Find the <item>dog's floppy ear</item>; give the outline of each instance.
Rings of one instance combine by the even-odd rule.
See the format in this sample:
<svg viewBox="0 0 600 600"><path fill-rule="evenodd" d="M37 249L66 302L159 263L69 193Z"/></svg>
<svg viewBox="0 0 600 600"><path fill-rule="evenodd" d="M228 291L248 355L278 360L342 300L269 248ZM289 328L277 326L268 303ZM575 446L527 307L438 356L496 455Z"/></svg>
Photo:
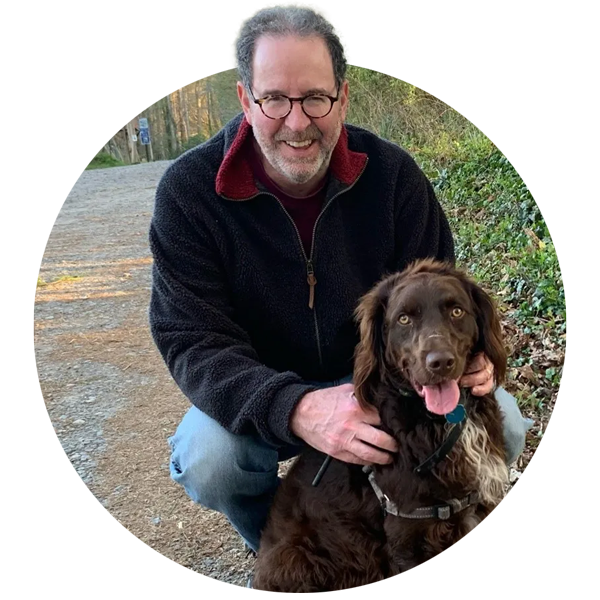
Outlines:
<svg viewBox="0 0 600 600"><path fill-rule="evenodd" d="M507 368L507 354L503 343L501 326L496 307L494 302L491 297L473 282L469 281L470 293L472 299L476 310L476 315L479 332L479 338L474 352L484 352L493 364L495 369L496 383L501 384L504 380Z"/></svg>
<svg viewBox="0 0 600 600"><path fill-rule="evenodd" d="M355 312L356 318L359 324L360 340L355 351L354 368L354 392L357 399L363 407L370 405L374 396L373 391L375 386L384 374L386 370L385 353L385 314L391 291L399 279L399 275L397 274L384 279L362 298Z"/></svg>

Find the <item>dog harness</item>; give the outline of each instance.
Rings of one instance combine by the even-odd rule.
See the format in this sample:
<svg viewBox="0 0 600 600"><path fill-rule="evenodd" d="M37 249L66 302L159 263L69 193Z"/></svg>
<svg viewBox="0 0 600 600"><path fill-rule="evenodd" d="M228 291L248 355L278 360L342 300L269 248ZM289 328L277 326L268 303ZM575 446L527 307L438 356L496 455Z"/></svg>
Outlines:
<svg viewBox="0 0 600 600"><path fill-rule="evenodd" d="M375 472L372 466L365 466L362 471L367 474L368 480L378 499L384 512L391 515L410 519L421 519L434 518L445 520L479 501L479 494L474 490L462 499L452 498L444 503L428 507L420 507L409 513L404 513L400 511L395 503L384 493L375 480ZM458 404L453 411L445 415L446 421L452 425L448 434L440 446L426 459L415 468L414 472L421 474L427 473L446 457L460 437L466 420L470 396L461 388L461 396ZM312 482L312 486L317 486L331 462L332 458L328 454ZM409 395L403 389L397 390L403 395Z"/></svg>
<svg viewBox="0 0 600 600"><path fill-rule="evenodd" d="M410 519L421 519L436 518L442 520L446 520L455 514L460 512L469 506L475 504L479 501L479 494L475 491L471 492L462 499L451 499L442 504L426 507L420 507L409 513L404 513L399 510L397 506L381 489L375 481L375 473L371 466L364 466L363 471L368 475L368 479L379 501L384 512L391 515Z"/></svg>
<svg viewBox="0 0 600 600"><path fill-rule="evenodd" d="M479 501L479 494L475 491L471 492L462 499L453 498L441 504L428 507L420 507L409 513L402 513L397 506L381 489L375 480L375 472L372 466L364 466L363 470L381 505L384 512L396 516L411 519L421 519L434 518L445 520L460 512L469 506L475 504ZM415 467L414 472L421 474L428 472L442 460L446 457L460 437L467 417L467 410L470 396L462 389L458 406L445 416L447 422L452 424L450 431L442 443L431 456Z"/></svg>

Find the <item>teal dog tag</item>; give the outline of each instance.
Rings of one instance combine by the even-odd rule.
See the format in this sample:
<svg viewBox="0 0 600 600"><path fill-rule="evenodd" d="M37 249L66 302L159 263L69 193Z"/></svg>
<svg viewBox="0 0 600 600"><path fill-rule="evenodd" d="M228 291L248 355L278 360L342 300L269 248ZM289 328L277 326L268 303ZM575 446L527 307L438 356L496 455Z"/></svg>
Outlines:
<svg viewBox="0 0 600 600"><path fill-rule="evenodd" d="M454 410L449 413L445 415L447 422L454 424L462 422L466 416L466 412L465 408L462 404L458 404Z"/></svg>

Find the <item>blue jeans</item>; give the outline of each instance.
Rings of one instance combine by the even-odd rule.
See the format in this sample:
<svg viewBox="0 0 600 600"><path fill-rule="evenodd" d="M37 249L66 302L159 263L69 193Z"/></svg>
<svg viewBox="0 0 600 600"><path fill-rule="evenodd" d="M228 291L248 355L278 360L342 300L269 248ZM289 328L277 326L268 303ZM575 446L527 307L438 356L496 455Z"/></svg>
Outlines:
<svg viewBox="0 0 600 600"><path fill-rule="evenodd" d="M290 446L278 449L253 436L231 434L219 424L195 407L190 407L175 433L169 440L172 451L170 470L173 480L182 485L193 501L225 515L250 548L257 550L270 506L279 482L278 475L278 462L295 456L302 448ZM526 431L531 427L532 421L523 418L514 397L499 387L495 394L504 416L504 432L508 463L512 463L524 449ZM322 388L352 381L349 377L339 381L319 384Z"/></svg>

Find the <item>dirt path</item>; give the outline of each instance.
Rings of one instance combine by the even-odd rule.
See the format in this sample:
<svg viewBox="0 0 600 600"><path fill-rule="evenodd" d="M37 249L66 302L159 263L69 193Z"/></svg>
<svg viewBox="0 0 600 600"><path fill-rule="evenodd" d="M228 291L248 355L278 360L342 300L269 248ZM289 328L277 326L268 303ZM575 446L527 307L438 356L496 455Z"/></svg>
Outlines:
<svg viewBox="0 0 600 600"><path fill-rule="evenodd" d="M180 487L171 481L168 469L169 451L167 441L190 404L172 380L149 334L147 315L151 282L151 259L147 238L156 185L169 162L154 163L84 172L69 195L55 223L42 262L35 309L35 344L40 383L53 426L72 464L94 495L121 524L157 551L188 568L223 581L245 586L251 563L245 556L241 540L222 516L193 504Z"/></svg>

